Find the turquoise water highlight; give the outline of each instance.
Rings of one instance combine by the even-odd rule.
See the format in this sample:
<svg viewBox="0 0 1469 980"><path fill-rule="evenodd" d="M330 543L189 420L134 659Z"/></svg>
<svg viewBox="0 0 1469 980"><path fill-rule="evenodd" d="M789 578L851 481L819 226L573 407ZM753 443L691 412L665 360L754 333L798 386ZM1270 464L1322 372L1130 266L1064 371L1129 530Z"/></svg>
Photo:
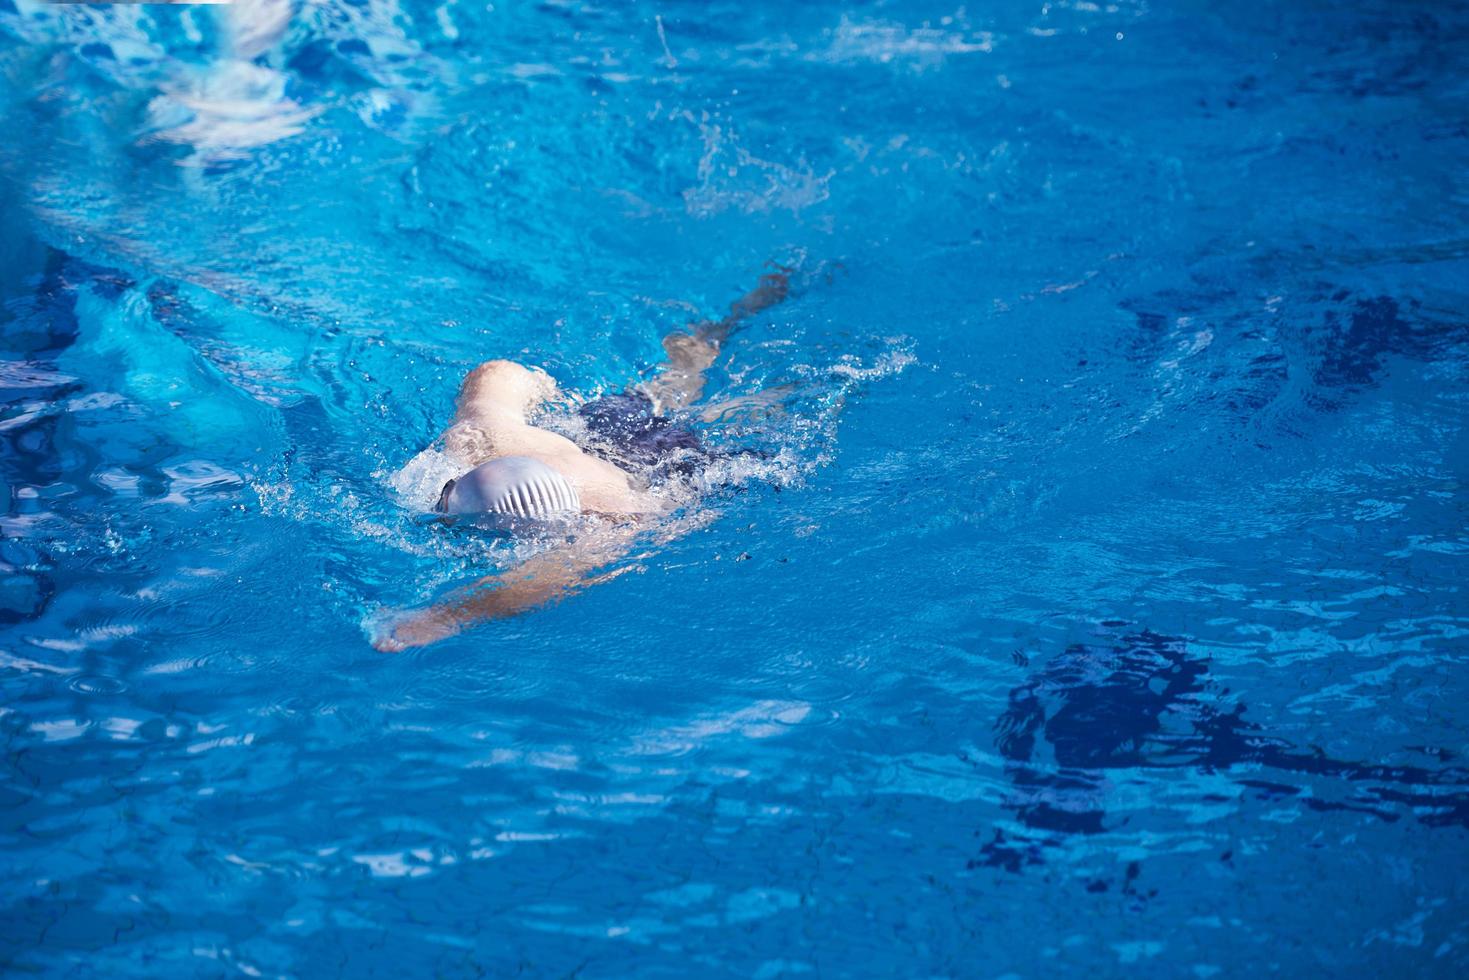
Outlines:
<svg viewBox="0 0 1469 980"><path fill-rule="evenodd" d="M1466 373L1466 19L1455 5L1100 3L612 6L238 3L229 8L0 3L0 289L1 671L5 747L0 957L9 970L72 975L1044 975L1462 975L1469 775L1464 759ZM797 266L801 288L736 335L712 382L719 398L786 388L785 413L709 426L710 439L767 450L763 465L708 473L703 527L626 560L629 573L552 607L395 657L368 645L373 622L521 557L508 542L422 521L434 484L393 478L444 426L463 373L490 356L542 365L573 391L617 391L657 361L661 336L738 298L771 260Z"/></svg>

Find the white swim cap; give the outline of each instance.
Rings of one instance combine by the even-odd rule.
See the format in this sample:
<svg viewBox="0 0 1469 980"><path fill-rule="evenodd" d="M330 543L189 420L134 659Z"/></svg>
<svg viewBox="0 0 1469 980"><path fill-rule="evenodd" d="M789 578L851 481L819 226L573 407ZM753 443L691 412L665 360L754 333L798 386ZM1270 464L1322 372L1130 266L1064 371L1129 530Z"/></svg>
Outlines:
<svg viewBox="0 0 1469 980"><path fill-rule="evenodd" d="M508 456L494 459L479 465L461 477L446 484L435 509L439 512L460 515L494 515L507 518L539 521L576 516L581 510L579 497L574 487L556 470L534 458L522 456Z"/></svg>

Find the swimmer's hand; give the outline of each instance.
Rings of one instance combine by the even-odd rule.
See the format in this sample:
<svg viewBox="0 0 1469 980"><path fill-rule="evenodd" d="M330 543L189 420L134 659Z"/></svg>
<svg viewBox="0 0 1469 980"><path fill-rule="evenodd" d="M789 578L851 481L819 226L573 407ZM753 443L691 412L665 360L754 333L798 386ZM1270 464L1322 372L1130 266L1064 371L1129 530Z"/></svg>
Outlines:
<svg viewBox="0 0 1469 980"><path fill-rule="evenodd" d="M415 647L425 646L456 634L463 628L439 607L430 607L426 609L412 611L397 618L372 637L372 646L380 652L397 653Z"/></svg>

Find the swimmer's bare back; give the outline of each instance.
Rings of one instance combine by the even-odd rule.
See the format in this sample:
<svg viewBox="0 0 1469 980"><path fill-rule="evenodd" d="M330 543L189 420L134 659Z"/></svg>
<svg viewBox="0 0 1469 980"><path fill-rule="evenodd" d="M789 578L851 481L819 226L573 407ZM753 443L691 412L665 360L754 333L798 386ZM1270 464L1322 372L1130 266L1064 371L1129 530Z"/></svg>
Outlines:
<svg viewBox="0 0 1469 980"><path fill-rule="evenodd" d="M545 372L506 360L486 361L466 377L456 401L456 416L441 437L445 452L465 470L499 457L526 456L552 467L576 489L584 512L612 519L566 544L541 554L500 575L484 577L432 606L399 614L372 642L378 650L394 652L442 640L484 621L508 617L558 601L586 587L615 577L628 569L597 573L629 552L637 536L677 506L649 492L636 474L586 452L566 437L529 423L528 415L541 405L562 398L555 382ZM731 305L728 317L689 325L689 332L671 334L662 341L668 360L639 387L659 414L686 408L701 397L707 372L737 323L782 301L789 294L789 268L762 276L758 286ZM687 527L666 526L663 542L683 534Z"/></svg>

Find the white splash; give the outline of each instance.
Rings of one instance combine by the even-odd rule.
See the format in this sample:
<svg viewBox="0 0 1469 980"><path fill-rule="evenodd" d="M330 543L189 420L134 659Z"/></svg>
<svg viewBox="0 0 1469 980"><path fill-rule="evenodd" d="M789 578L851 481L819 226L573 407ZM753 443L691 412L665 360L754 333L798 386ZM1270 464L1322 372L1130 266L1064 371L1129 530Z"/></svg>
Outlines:
<svg viewBox="0 0 1469 980"><path fill-rule="evenodd" d="M425 512L432 510L438 501L445 483L462 475L463 465L436 446L430 446L419 453L402 467L388 475L387 483L396 493L402 506L412 511Z"/></svg>
<svg viewBox="0 0 1469 980"><path fill-rule="evenodd" d="M947 56L988 53L993 50L993 36L987 32L967 32L954 29L954 17L944 17L937 28L927 24L911 30L900 24L886 21L859 23L844 15L836 28L830 32L831 42L825 51L813 56L813 60L830 61L873 61L884 64L902 61L921 68L941 63Z"/></svg>
<svg viewBox="0 0 1469 980"><path fill-rule="evenodd" d="M201 166L245 157L251 150L301 133L319 108L306 108L286 96L287 75L254 59L278 45L291 21L291 0L235 0L225 16L226 44L220 58L197 74L185 75L160 86L162 93L149 103L150 139L193 146L195 153L183 163Z"/></svg>

